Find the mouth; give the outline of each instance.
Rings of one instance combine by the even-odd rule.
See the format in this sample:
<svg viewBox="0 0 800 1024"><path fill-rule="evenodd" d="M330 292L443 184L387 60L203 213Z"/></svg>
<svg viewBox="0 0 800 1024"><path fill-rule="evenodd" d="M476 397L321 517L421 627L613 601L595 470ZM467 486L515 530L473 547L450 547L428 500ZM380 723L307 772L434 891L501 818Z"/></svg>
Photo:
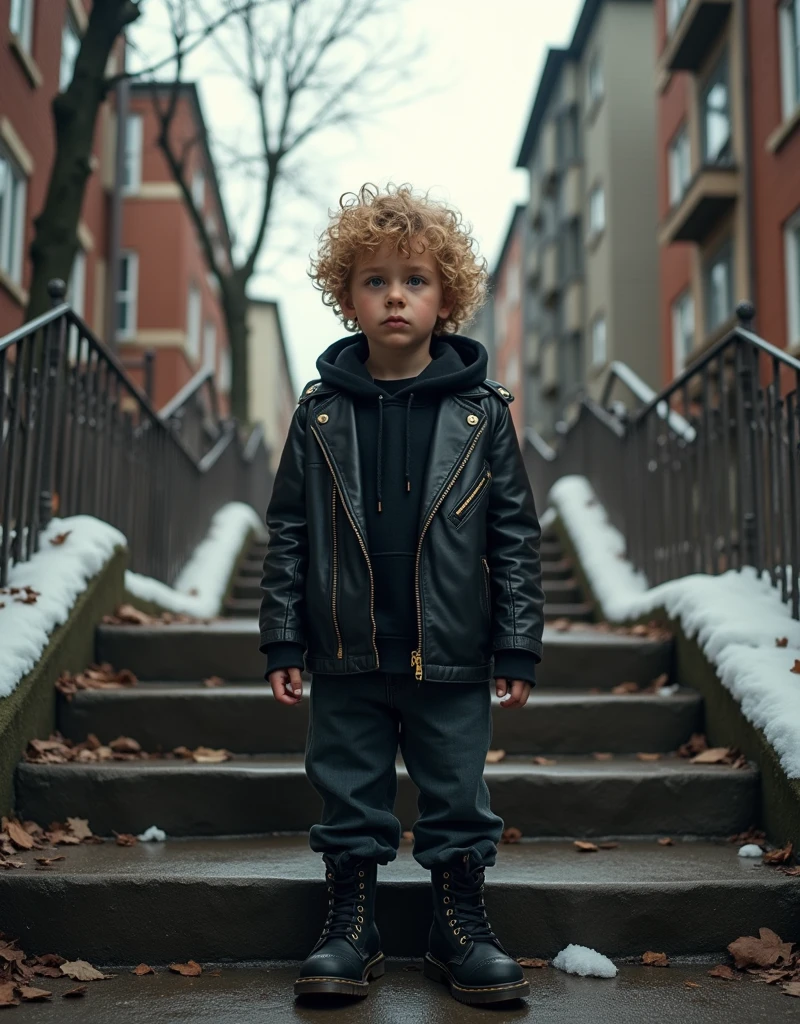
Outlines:
<svg viewBox="0 0 800 1024"><path fill-rule="evenodd" d="M383 322L384 325L408 325L408 321L401 317L397 316L386 318Z"/></svg>

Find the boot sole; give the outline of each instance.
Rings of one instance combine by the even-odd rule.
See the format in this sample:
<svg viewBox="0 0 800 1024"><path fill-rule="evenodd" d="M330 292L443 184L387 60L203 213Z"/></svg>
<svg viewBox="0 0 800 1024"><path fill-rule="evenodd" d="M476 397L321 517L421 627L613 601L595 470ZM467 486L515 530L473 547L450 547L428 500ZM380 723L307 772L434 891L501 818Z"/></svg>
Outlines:
<svg viewBox="0 0 800 1024"><path fill-rule="evenodd" d="M352 979L322 976L297 979L294 985L294 995L317 994L332 994L347 995L365 998L369 993L369 981L385 975L385 956L381 953L366 966L363 978L361 983Z"/></svg>
<svg viewBox="0 0 800 1024"><path fill-rule="evenodd" d="M530 983L526 980L515 983L495 986L477 987L461 986L452 976L445 966L426 953L424 960L423 971L424 975L432 980L448 985L451 996L459 1002L471 1005L492 1003L506 1001L524 997L530 995Z"/></svg>

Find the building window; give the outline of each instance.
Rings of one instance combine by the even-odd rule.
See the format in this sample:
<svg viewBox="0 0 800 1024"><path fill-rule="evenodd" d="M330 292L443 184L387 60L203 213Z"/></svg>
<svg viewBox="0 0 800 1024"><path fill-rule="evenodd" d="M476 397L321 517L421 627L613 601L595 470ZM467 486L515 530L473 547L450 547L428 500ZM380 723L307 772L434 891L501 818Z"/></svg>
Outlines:
<svg viewBox="0 0 800 1024"><path fill-rule="evenodd" d="M604 230L606 222L605 199L604 188L600 185L596 185L590 193L589 206L589 220L590 234L594 236L600 233Z"/></svg>
<svg viewBox="0 0 800 1024"><path fill-rule="evenodd" d="M26 180L21 169L0 144L0 269L17 284L21 283L22 273L25 216L26 208Z"/></svg>
<svg viewBox="0 0 800 1024"><path fill-rule="evenodd" d="M73 262L66 295L66 300L79 317L85 318L86 270L86 252L82 249L78 249Z"/></svg>
<svg viewBox="0 0 800 1024"><path fill-rule="evenodd" d="M560 281L565 282L581 275L583 263L583 248L580 219L574 219L563 225L558 236L559 269Z"/></svg>
<svg viewBox="0 0 800 1024"><path fill-rule="evenodd" d="M675 206L682 198L689 184L691 176L691 159L690 140L687 128L685 124L675 135L669 147L669 196L671 206Z"/></svg>
<svg viewBox="0 0 800 1024"><path fill-rule="evenodd" d="M800 0L782 0L780 11L781 56L782 74L783 110L784 118L789 118L800 105Z"/></svg>
<svg viewBox="0 0 800 1024"><path fill-rule="evenodd" d="M730 318L733 311L733 248L731 240L727 240L711 257L706 263L705 280L706 328L709 334Z"/></svg>
<svg viewBox="0 0 800 1024"><path fill-rule="evenodd" d="M72 12L68 9L66 18L62 32L62 40L60 70L59 75L59 88L61 92L66 91L72 81L74 69L81 43L80 34Z"/></svg>
<svg viewBox="0 0 800 1024"><path fill-rule="evenodd" d="M702 94L704 157L706 163L711 164L728 162L731 157L731 135L732 131L731 118L727 52L721 58L714 70L706 81Z"/></svg>
<svg viewBox="0 0 800 1024"><path fill-rule="evenodd" d="M668 34L672 34L677 26L688 4L688 0L667 0L667 28Z"/></svg>
<svg viewBox="0 0 800 1024"><path fill-rule="evenodd" d="M231 357L230 348L226 348L221 352L220 361L220 368L218 380L219 387L222 392L226 393L230 391L231 383Z"/></svg>
<svg viewBox="0 0 800 1024"><path fill-rule="evenodd" d="M199 287L195 284L190 284L187 307L187 350L190 357L195 363L200 360L200 354L202 313L202 297Z"/></svg>
<svg viewBox="0 0 800 1024"><path fill-rule="evenodd" d="M216 326L212 321L207 321L204 328L203 341L203 368L215 371L216 367Z"/></svg>
<svg viewBox="0 0 800 1024"><path fill-rule="evenodd" d="M592 366L596 367L604 365L607 360L607 332L606 319L604 315L598 315L592 323L591 332L591 354Z"/></svg>
<svg viewBox="0 0 800 1024"><path fill-rule="evenodd" d="M126 120L126 144L122 186L125 193L134 193L140 190L142 176L143 126L143 119L141 115L131 113Z"/></svg>
<svg viewBox="0 0 800 1024"><path fill-rule="evenodd" d="M201 169L196 169L193 173L191 185L191 193L193 202L196 209L201 210L203 209L205 198L205 175Z"/></svg>
<svg viewBox="0 0 800 1024"><path fill-rule="evenodd" d="M587 74L587 104L590 109L601 100L604 94L604 80L601 56L599 50L595 50L590 59Z"/></svg>
<svg viewBox="0 0 800 1024"><path fill-rule="evenodd" d="M120 258L119 281L116 298L117 315L116 320L117 338L123 340L131 337L135 334L137 321L138 285L138 254L130 251L122 253Z"/></svg>
<svg viewBox="0 0 800 1024"><path fill-rule="evenodd" d="M799 210L788 223L785 230L787 282L788 312L788 321L789 325L788 342L790 348L797 348L800 344L800 211Z"/></svg>
<svg viewBox="0 0 800 1024"><path fill-rule="evenodd" d="M681 373L688 363L694 347L695 325L695 311L694 302L691 292L687 290L678 297L672 304L673 371L676 376Z"/></svg>
<svg viewBox="0 0 800 1024"><path fill-rule="evenodd" d="M28 53L32 53L34 10L34 0L11 0L10 25L10 30L17 38L22 48Z"/></svg>
<svg viewBox="0 0 800 1024"><path fill-rule="evenodd" d="M577 106L573 104L561 114L557 121L557 138L558 160L559 166L562 168L578 160L580 156L578 113Z"/></svg>

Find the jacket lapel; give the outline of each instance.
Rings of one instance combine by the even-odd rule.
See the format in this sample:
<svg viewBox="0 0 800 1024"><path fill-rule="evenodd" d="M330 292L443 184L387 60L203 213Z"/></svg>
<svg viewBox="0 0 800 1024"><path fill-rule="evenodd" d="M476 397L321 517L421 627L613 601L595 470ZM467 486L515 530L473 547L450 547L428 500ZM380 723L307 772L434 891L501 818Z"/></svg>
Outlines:
<svg viewBox="0 0 800 1024"><path fill-rule="evenodd" d="M341 494L362 535L364 542L368 543L364 509L365 503L362 477L359 459L354 405L351 396L340 391L315 412L312 428L328 456ZM328 420L323 424L317 422L316 417L321 411L327 414Z"/></svg>

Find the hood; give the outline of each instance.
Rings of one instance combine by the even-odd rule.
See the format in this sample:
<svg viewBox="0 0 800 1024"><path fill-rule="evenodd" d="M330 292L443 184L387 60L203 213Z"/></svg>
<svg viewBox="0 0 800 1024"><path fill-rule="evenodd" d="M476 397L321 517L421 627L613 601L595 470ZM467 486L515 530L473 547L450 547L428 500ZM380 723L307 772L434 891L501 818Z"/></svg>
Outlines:
<svg viewBox="0 0 800 1024"><path fill-rule="evenodd" d="M488 361L488 351L481 343L464 336L453 334L433 337L430 344L431 361L406 387L391 395L375 383L365 365L369 352L368 340L362 332L338 340L321 353L315 364L321 379L363 401L377 403L378 423L376 476L378 503L378 512L382 512L383 418L384 398L406 398L405 445L405 478L407 491L411 490L410 437L410 417L412 404L434 401L443 393L457 391L480 384L486 377Z"/></svg>

